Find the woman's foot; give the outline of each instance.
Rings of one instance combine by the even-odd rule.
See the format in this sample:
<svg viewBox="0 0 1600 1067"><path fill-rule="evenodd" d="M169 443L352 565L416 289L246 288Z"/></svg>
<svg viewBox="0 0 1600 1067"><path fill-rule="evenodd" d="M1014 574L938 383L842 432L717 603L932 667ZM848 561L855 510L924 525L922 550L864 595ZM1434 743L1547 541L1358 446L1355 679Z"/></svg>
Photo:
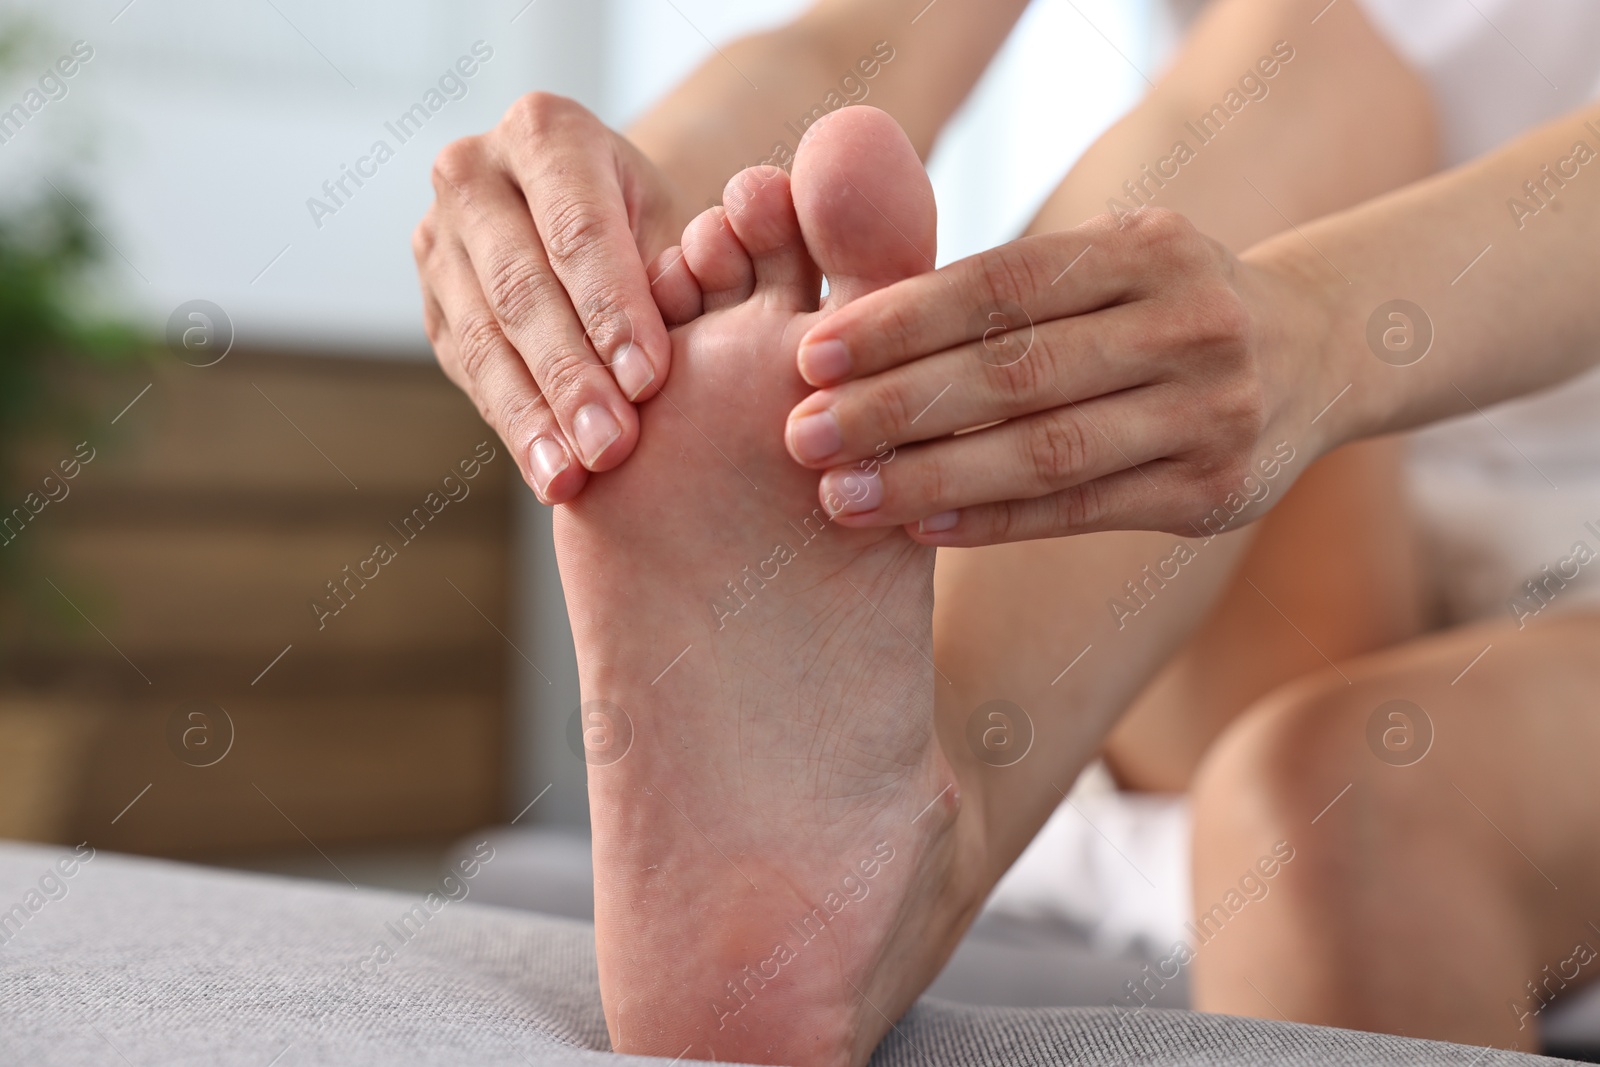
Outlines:
<svg viewBox="0 0 1600 1067"><path fill-rule="evenodd" d="M817 475L793 463L784 447L785 415L809 390L796 372L796 342L817 317L819 270L829 278L829 307L932 266L933 195L912 146L884 113L849 107L810 130L790 178L773 168L745 172L730 183L725 208L706 213L686 230L683 255L657 282L664 302L706 312L674 333L673 372L664 392L641 408L641 444L625 466L594 479L580 499L556 511L556 546L575 634L591 747L589 780L596 874L596 936L603 998L612 1042L622 1052L763 1063L860 1064L940 968L981 901L971 815L934 732L932 643L933 553L901 531L839 528L818 505ZM871 491L860 476L838 488L847 495Z"/></svg>

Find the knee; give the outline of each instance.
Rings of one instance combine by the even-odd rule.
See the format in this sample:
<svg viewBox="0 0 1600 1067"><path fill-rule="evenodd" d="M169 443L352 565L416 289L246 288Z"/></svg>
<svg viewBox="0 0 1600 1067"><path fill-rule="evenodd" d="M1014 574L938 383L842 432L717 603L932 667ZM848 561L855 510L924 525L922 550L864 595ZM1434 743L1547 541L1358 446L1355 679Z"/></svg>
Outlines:
<svg viewBox="0 0 1600 1067"><path fill-rule="evenodd" d="M1438 814L1440 783L1434 761L1411 766L1386 747L1395 725L1381 708L1409 687L1393 677L1358 678L1353 684L1338 675L1318 675L1276 689L1244 712L1207 753L1194 781L1194 838L1197 873L1208 855L1234 858L1287 840L1306 860L1299 875L1334 889L1350 887L1366 867L1356 859L1410 846ZM1414 724L1420 738L1431 728L1424 720Z"/></svg>
<svg viewBox="0 0 1600 1067"><path fill-rule="evenodd" d="M1356 704L1349 686L1336 678L1303 680L1278 689L1255 703L1212 745L1196 775L1192 792L1196 827L1243 836L1281 835L1292 827L1303 828L1350 782L1363 747L1360 728L1351 723Z"/></svg>
<svg viewBox="0 0 1600 1067"><path fill-rule="evenodd" d="M1428 805L1409 801L1407 794L1427 787L1417 768L1399 768L1374 749L1372 722L1375 711L1395 696L1390 686L1363 682L1351 684L1336 676L1301 680L1275 691L1252 706L1213 746L1197 774L1193 790L1195 872L1197 883L1236 876L1241 866L1276 847L1293 849L1295 872L1284 884L1345 897L1363 877L1363 858L1413 840Z"/></svg>
<svg viewBox="0 0 1600 1067"><path fill-rule="evenodd" d="M1201 929L1208 929L1209 917L1240 903L1235 892L1240 886L1274 898L1270 914L1272 928L1303 952L1314 952L1312 930L1347 925L1349 903L1364 896L1359 890L1358 837L1326 833L1352 796L1342 792L1354 779L1364 744L1360 726L1351 724L1359 706L1343 680L1334 675L1332 681L1304 680L1272 692L1241 715L1212 747L1197 774L1192 787L1192 903Z"/></svg>

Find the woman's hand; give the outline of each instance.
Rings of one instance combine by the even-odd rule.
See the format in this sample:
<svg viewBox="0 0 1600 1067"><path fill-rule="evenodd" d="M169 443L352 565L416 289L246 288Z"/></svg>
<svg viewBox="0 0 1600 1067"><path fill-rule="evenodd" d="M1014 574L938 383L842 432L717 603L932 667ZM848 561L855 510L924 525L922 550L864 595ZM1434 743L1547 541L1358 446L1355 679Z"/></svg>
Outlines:
<svg viewBox="0 0 1600 1067"><path fill-rule="evenodd" d="M1244 263L1199 233L1181 216L1152 209L1118 219L1106 215L1070 231L1025 238L879 291L846 306L808 332L798 353L802 376L821 389L793 409L787 427L788 450L803 465L824 470L821 498L847 501L836 520L847 526L904 525L922 543L971 546L1112 529L1155 529L1193 537L1242 524L1264 512L1308 462L1335 442L1313 421L1343 386L1316 356L1326 325L1310 279L1292 270ZM879 458L869 492L836 493L845 478L862 478L858 460Z"/></svg>
<svg viewBox="0 0 1600 1067"><path fill-rule="evenodd" d="M505 442L524 476L545 503L560 503L578 494L590 472L611 469L628 457L637 441L638 423L633 403L655 392L669 372L668 334L651 292L644 264L675 241L687 216L676 210L669 181L644 155L576 102L538 92L519 99L492 131L448 144L434 164L435 202L413 234L413 247L423 290L425 327L443 370L472 400Z"/></svg>

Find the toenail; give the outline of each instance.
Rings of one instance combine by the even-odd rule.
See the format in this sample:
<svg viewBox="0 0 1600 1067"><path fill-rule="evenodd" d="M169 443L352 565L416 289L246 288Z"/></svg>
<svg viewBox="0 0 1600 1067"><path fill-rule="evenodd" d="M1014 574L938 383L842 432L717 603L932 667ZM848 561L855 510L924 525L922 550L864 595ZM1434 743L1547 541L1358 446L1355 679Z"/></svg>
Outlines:
<svg viewBox="0 0 1600 1067"><path fill-rule="evenodd" d="M825 385L841 380L850 373L851 363L848 351L841 340L826 340L802 346L798 354L798 366L803 379L813 385Z"/></svg>
<svg viewBox="0 0 1600 1067"><path fill-rule="evenodd" d="M570 460L564 446L559 442L547 437L541 437L535 440L530 450L530 460L537 488L542 497L549 499L549 488L554 479L570 465Z"/></svg>
<svg viewBox="0 0 1600 1067"><path fill-rule="evenodd" d="M875 510L882 504L884 493L881 481L877 474L853 469L829 471L821 481L821 497L826 508L831 515L866 513Z"/></svg>
<svg viewBox="0 0 1600 1067"><path fill-rule="evenodd" d="M951 510L929 516L919 521L917 530L921 533L938 533L948 531L956 525L959 519L959 511Z"/></svg>
<svg viewBox="0 0 1600 1067"><path fill-rule="evenodd" d="M796 419L789 425L789 441L791 450L797 459L804 463L821 462L834 455L842 448L842 436L837 419L832 411L825 410Z"/></svg>
<svg viewBox="0 0 1600 1067"><path fill-rule="evenodd" d="M589 404L579 410L573 422L574 431L585 466L592 467L611 444L621 436L621 428L614 416L600 404Z"/></svg>
<svg viewBox="0 0 1600 1067"><path fill-rule="evenodd" d="M645 353L630 340L612 362L613 373L625 396L631 401L636 400L654 380L655 372Z"/></svg>

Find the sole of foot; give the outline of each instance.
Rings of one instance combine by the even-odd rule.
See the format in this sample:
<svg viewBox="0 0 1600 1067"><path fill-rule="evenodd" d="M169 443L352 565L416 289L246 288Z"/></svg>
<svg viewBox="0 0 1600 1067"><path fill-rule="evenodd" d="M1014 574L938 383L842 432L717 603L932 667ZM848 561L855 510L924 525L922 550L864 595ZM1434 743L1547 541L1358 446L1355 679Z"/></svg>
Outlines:
<svg viewBox="0 0 1600 1067"><path fill-rule="evenodd" d="M673 365L661 394L641 407L641 443L626 465L593 479L579 499L556 510L556 546L581 668L596 876L596 939L608 1028L618 1051L674 1057L810 1065L860 1065L943 964L978 907L975 825L935 733L932 649L933 552L899 530L845 530L818 501L818 476L790 460L783 439L786 413L810 391L795 369L797 340L818 317L819 278L828 277L827 309L932 266L933 196L913 148L888 116L871 108L845 108L807 131L791 178L772 167L743 172L729 184L724 205L697 218L661 273L705 313L673 333ZM893 463L892 449L868 463Z"/></svg>

